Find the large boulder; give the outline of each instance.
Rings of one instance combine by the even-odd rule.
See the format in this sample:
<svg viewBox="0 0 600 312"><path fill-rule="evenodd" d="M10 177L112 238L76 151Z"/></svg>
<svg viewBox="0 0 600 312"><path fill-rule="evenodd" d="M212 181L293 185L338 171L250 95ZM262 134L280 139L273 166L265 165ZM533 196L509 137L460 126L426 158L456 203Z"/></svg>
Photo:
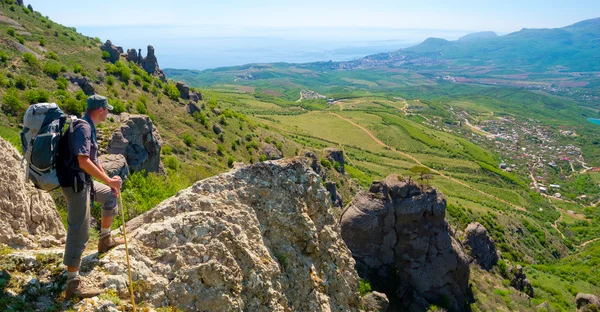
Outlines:
<svg viewBox="0 0 600 312"><path fill-rule="evenodd" d="M193 91L195 92L190 92L189 95L190 100L194 102L199 102L197 101L203 100L202 94L199 92L197 92Z"/></svg>
<svg viewBox="0 0 600 312"><path fill-rule="evenodd" d="M129 167L126 159L124 155L118 154L106 154L99 156L98 160L103 168L106 172L109 177L120 176L123 181L126 180L129 175Z"/></svg>
<svg viewBox="0 0 600 312"><path fill-rule="evenodd" d="M465 237L463 244L468 247L468 251L471 258L485 270L489 270L498 262L498 258L496 248L493 239L490 238L487 233L487 229L479 223L475 222L468 225L465 231Z"/></svg>
<svg viewBox="0 0 600 312"><path fill-rule="evenodd" d="M104 45L102 45L100 49L109 53L110 55L109 61L114 64L120 58L120 54L121 54L118 48L109 40L107 40Z"/></svg>
<svg viewBox="0 0 600 312"><path fill-rule="evenodd" d="M509 274L512 276L510 284L512 287L526 294L533 299L534 295L534 290L531 283L526 276L521 265L517 265L516 267L511 267L509 270Z"/></svg>
<svg viewBox="0 0 600 312"><path fill-rule="evenodd" d="M221 126L217 123L216 123L214 124L213 125L213 131L215 134L219 134L223 132L223 130Z"/></svg>
<svg viewBox="0 0 600 312"><path fill-rule="evenodd" d="M385 294L374 291L366 295L362 299L364 312L386 312L389 306L389 300Z"/></svg>
<svg viewBox="0 0 600 312"><path fill-rule="evenodd" d="M159 67L158 63L153 46L149 45L148 44L147 50L147 54L146 58L144 58L142 62L142 66L147 73L151 75L156 74L154 73L159 73Z"/></svg>
<svg viewBox="0 0 600 312"><path fill-rule="evenodd" d="M128 115L121 126L114 132L108 143L107 154L121 154L125 156L129 169L133 172L143 171L150 172L165 172L160 160L160 154L163 143L158 131L149 117L145 115Z"/></svg>
<svg viewBox="0 0 600 312"><path fill-rule="evenodd" d="M329 148L325 150L327 154L326 157L333 165L336 162L340 164L341 169L340 172L345 175L344 162L344 155L343 151L338 149L333 148Z"/></svg>
<svg viewBox="0 0 600 312"><path fill-rule="evenodd" d="M176 84L176 88L179 90L181 98L186 99L190 99L189 92L190 94L190 89L185 83L181 82L177 82Z"/></svg>
<svg viewBox="0 0 600 312"><path fill-rule="evenodd" d="M381 289L387 294L395 309L405 311L417 311L426 309L428 304L448 301L450 311L463 311L468 300L469 262L459 242L450 235L449 227L445 219L446 201L443 195L433 188L424 187L398 180L396 175L392 175L381 182L374 182L368 192L360 191L343 214L341 219L342 235L357 262L357 268L361 277L367 278L376 289Z"/></svg>
<svg viewBox="0 0 600 312"><path fill-rule="evenodd" d="M22 0L15 0L15 4L16 4L20 6L24 6L24 1Z"/></svg>
<svg viewBox="0 0 600 312"><path fill-rule="evenodd" d="M140 62L139 61L138 53L137 52L135 48L133 48L127 50L127 55L126 60L129 61L136 63Z"/></svg>
<svg viewBox="0 0 600 312"><path fill-rule="evenodd" d="M309 167L305 159L297 159L258 163L251 166L231 169L232 171L200 181L159 204L153 209L127 222L129 251L133 281L144 290L136 292L137 299L153 307L173 307L186 311L358 311L361 305L358 289L359 280L350 251L341 239L339 226L332 212L327 191L322 186L319 178ZM105 254L88 275L88 280L97 286L113 288L118 293L127 294L127 270L124 246L119 246Z"/></svg>
<svg viewBox="0 0 600 312"><path fill-rule="evenodd" d="M186 112L191 115L192 115L197 112L200 112L201 110L201 108L195 103L191 101L186 105Z"/></svg>
<svg viewBox="0 0 600 312"><path fill-rule="evenodd" d="M272 160L279 159L283 158L283 152L276 148L273 144L262 142L260 145L260 152L266 156L268 160Z"/></svg>
<svg viewBox="0 0 600 312"><path fill-rule="evenodd" d="M64 73L63 76L65 78L72 83L78 85L86 95L93 95L95 94L95 90L93 86L93 84L90 78L80 75L76 74Z"/></svg>
<svg viewBox="0 0 600 312"><path fill-rule="evenodd" d="M50 247L54 245L60 245L65 238L66 232L51 196L47 192L38 190L30 183L25 181L24 168L20 166L21 156L17 150L6 141L0 137L0 244L5 244L15 248L24 248L29 249L41 247Z"/></svg>
<svg viewBox="0 0 600 312"><path fill-rule="evenodd" d="M337 190L337 186L335 182L327 181L326 184L326 188L330 194L332 203L334 207L343 207L343 199L339 192Z"/></svg>
<svg viewBox="0 0 600 312"><path fill-rule="evenodd" d="M594 311L593 308L596 308L596 311L600 309L600 298L594 295L590 294L578 293L576 297L577 312L581 312Z"/></svg>

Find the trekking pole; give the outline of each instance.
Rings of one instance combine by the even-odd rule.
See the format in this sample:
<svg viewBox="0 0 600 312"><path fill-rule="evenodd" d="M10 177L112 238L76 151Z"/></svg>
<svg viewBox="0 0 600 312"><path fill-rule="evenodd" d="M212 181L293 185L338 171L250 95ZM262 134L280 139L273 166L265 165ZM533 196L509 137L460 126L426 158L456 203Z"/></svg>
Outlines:
<svg viewBox="0 0 600 312"><path fill-rule="evenodd" d="M120 193L119 196L119 202L122 219L122 229L123 233L126 252L127 267L128 271L129 283L129 288L133 307L133 311L136 312L136 307L134 294L133 289L132 280L129 257L127 239L126 234L126 230L123 204L122 203L122 198Z"/></svg>

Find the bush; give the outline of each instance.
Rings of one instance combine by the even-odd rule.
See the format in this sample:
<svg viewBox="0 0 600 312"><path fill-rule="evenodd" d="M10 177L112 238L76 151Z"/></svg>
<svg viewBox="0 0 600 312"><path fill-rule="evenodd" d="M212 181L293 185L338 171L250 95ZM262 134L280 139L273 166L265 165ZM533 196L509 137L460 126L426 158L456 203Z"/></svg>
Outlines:
<svg viewBox="0 0 600 312"><path fill-rule="evenodd" d="M102 59L107 60L111 59L110 58L110 53L107 51L102 51Z"/></svg>
<svg viewBox="0 0 600 312"><path fill-rule="evenodd" d="M79 64L75 64L74 67L74 73L82 73L83 71L83 69L81 65Z"/></svg>
<svg viewBox="0 0 600 312"><path fill-rule="evenodd" d="M191 147L193 142L193 140L192 136L188 134L184 134L182 137L184 143L189 147Z"/></svg>
<svg viewBox="0 0 600 312"><path fill-rule="evenodd" d="M6 62L8 59L8 54L6 52L2 51L0 51L0 61L2 62Z"/></svg>
<svg viewBox="0 0 600 312"><path fill-rule="evenodd" d="M24 37L23 37L19 35L16 36L16 37L20 44L25 44L25 40Z"/></svg>
<svg viewBox="0 0 600 312"><path fill-rule="evenodd" d="M235 162L235 158L233 156L229 156L228 159L228 167L231 168L233 167L233 163Z"/></svg>
<svg viewBox="0 0 600 312"><path fill-rule="evenodd" d="M25 93L25 97L29 103L30 104L44 103L49 101L50 96L49 92L43 89L38 89L40 90L34 89L30 89Z"/></svg>
<svg viewBox="0 0 600 312"><path fill-rule="evenodd" d="M85 109L86 103L83 101L78 101L74 98L69 96L59 103L59 107L68 114L72 114L74 115L81 116Z"/></svg>
<svg viewBox="0 0 600 312"><path fill-rule="evenodd" d="M44 37L41 37L39 41L40 46L44 46L46 45L46 41Z"/></svg>
<svg viewBox="0 0 600 312"><path fill-rule="evenodd" d="M54 78L58 77L58 76L63 70L64 69L61 63L58 62L53 60L48 60L50 61L45 62L43 69L44 73Z"/></svg>
<svg viewBox="0 0 600 312"><path fill-rule="evenodd" d="M9 89L3 97L2 100L2 109L6 114L10 114L14 116L20 116L24 113L25 107L18 97L18 91L15 89Z"/></svg>
<svg viewBox="0 0 600 312"><path fill-rule="evenodd" d="M170 146L166 145L165 144L162 148L162 154L165 155L171 155L173 151L173 150Z"/></svg>
<svg viewBox="0 0 600 312"><path fill-rule="evenodd" d="M113 77L112 76L108 76L106 80L106 81L109 86L113 86L115 81Z"/></svg>
<svg viewBox="0 0 600 312"><path fill-rule="evenodd" d="M26 78L22 76L18 76L15 81L15 85L18 89L22 90L26 89L28 84Z"/></svg>
<svg viewBox="0 0 600 312"><path fill-rule="evenodd" d="M51 50L48 54L48 57L53 60L58 60L58 57L56 53L52 51Z"/></svg>
<svg viewBox="0 0 600 312"><path fill-rule="evenodd" d="M37 58L37 57L30 53L26 52L23 55L24 61L32 67L32 68L37 69L41 69L42 67L41 63Z"/></svg>
<svg viewBox="0 0 600 312"><path fill-rule="evenodd" d="M320 161L321 166L326 167L324 168L329 168L329 170L332 166L331 162L327 159L325 158L321 158Z"/></svg>
<svg viewBox="0 0 600 312"><path fill-rule="evenodd" d="M217 147L217 154L221 156L223 156L225 153L225 149L223 145L222 144L218 144Z"/></svg>
<svg viewBox="0 0 600 312"><path fill-rule="evenodd" d="M180 166L179 160L175 157L173 156L169 156L165 158L165 163L166 167L173 170L177 170Z"/></svg>
<svg viewBox="0 0 600 312"><path fill-rule="evenodd" d="M62 77L58 77L56 80L58 87L61 90L66 90L67 87L69 83L69 81L65 78L61 76Z"/></svg>
<svg viewBox="0 0 600 312"><path fill-rule="evenodd" d="M142 77L138 75L134 75L133 81L135 86L141 86L143 81Z"/></svg>
<svg viewBox="0 0 600 312"><path fill-rule="evenodd" d="M194 112L193 117L203 125L205 126L208 122L208 119L206 115L201 111L196 111L198 112Z"/></svg>
<svg viewBox="0 0 600 312"><path fill-rule="evenodd" d="M9 28L7 31L7 34L13 37L14 37L16 33L14 29L13 28Z"/></svg>
<svg viewBox="0 0 600 312"><path fill-rule="evenodd" d="M359 290L360 296L363 296L372 291L371 286L369 282L367 280L361 279L359 282Z"/></svg>
<svg viewBox="0 0 600 312"><path fill-rule="evenodd" d="M265 154L261 154L259 158L259 161L262 162L266 161L267 160L267 156Z"/></svg>
<svg viewBox="0 0 600 312"><path fill-rule="evenodd" d="M165 86L164 93L170 98L175 101L179 99L180 95L180 93L178 89L176 88L175 84L171 83L166 85Z"/></svg>
<svg viewBox="0 0 600 312"><path fill-rule="evenodd" d="M148 113L146 105L142 102L138 101L136 104L136 111L140 114L146 114Z"/></svg>
<svg viewBox="0 0 600 312"><path fill-rule="evenodd" d="M125 106L121 101L117 99L112 103L113 109L114 107L113 112L115 114L120 114L126 111L126 107Z"/></svg>

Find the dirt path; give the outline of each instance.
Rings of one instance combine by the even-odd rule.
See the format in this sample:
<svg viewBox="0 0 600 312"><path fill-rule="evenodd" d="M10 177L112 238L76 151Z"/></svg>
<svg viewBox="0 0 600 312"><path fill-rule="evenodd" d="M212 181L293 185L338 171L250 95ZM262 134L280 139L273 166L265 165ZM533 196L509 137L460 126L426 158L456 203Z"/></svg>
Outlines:
<svg viewBox="0 0 600 312"><path fill-rule="evenodd" d="M587 246L589 244L600 240L600 238L596 238L591 240L590 240L586 242L585 242L578 246L578 248L583 248Z"/></svg>
<svg viewBox="0 0 600 312"><path fill-rule="evenodd" d="M338 114L332 112L328 112L333 115L339 118L348 122L354 126L362 130L373 139L376 143L389 149L403 156L412 160L420 166L426 167L432 172L437 174L445 178L479 193L486 196L505 204L511 206L516 209L522 211L528 211L524 208L516 205L499 198L495 196L482 191L471 186L461 181L450 176L448 176L437 170L430 168L422 163L417 159L411 155L401 151L397 150L393 147L387 145L380 140L376 137L369 131L365 128L346 118L345 118Z"/></svg>

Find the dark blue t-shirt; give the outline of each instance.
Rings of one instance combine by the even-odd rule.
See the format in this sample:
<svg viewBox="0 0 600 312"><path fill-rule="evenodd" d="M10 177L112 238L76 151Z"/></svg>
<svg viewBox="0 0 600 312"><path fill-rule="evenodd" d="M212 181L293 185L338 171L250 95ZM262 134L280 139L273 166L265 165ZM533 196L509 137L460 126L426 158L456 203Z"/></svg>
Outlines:
<svg viewBox="0 0 600 312"><path fill-rule="evenodd" d="M88 115L86 114L83 119L85 122L80 121L75 124L72 135L70 135L70 149L71 155L77 156L82 155L88 156L96 166L98 163L98 146L95 126ZM78 164L76 161L77 166L78 168Z"/></svg>

